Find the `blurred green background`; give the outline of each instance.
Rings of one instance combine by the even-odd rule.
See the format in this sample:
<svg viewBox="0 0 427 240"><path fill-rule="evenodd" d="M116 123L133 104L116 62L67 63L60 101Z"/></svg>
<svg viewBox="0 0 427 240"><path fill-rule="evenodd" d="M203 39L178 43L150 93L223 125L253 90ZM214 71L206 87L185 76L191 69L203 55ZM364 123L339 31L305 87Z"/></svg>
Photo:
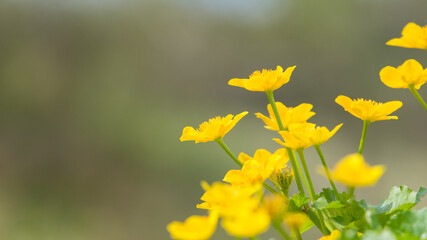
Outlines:
<svg viewBox="0 0 427 240"><path fill-rule="evenodd" d="M369 128L364 156L370 164L385 164L388 170L375 188L359 189L355 194L375 205L387 195L391 186L404 184L414 189L427 184L427 114L407 90L390 89L380 82L378 72L386 65L397 66L412 57L427 68L427 51L386 46L385 41L400 36L402 28L409 22L427 25L427 0L356 0L352 1L280 0L157 0L147 1L103 0L48 1L2 0L0 4L0 181L0 239L24 240L139 239L169 239L165 225L174 220L183 220L192 214L205 214L194 207L203 193L199 181L219 181L234 164L215 143L198 144L178 142L182 130L186 125L195 126L212 117L239 113L245 110L251 112L223 139L236 154L242 151L252 155L258 147L273 151L280 146L270 140L277 135L263 129L263 123L252 114L258 112L266 113L267 100L264 94L229 86L226 81L235 77L244 78L257 69L297 65L290 82L275 92L276 99L292 107L304 102L313 104L316 115L310 121L331 128L342 122L344 127L322 148L330 166L347 154L357 151L362 125L361 121L350 115L334 102L336 96L343 94L353 98L362 97L382 101L401 100L405 104L396 113L400 120L374 123ZM307 155L317 190L328 186L327 181L315 173L320 161L310 148ZM227 239L223 230L219 228L212 239ZM318 231L310 231L307 239L318 237ZM427 99L427 90L425 86L419 93ZM264 236L276 236L273 232Z"/></svg>

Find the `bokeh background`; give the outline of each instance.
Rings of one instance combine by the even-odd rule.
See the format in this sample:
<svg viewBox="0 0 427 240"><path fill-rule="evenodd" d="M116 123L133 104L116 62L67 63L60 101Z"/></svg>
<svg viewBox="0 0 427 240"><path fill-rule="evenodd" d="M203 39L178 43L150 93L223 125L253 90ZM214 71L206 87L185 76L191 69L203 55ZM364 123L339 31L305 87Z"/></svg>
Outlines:
<svg viewBox="0 0 427 240"><path fill-rule="evenodd" d="M264 129L261 121L253 116L255 112L266 113L267 100L264 94L229 86L226 81L235 77L246 77L257 69L297 65L290 82L275 92L276 99L292 107L304 102L313 104L316 115L310 120L330 128L340 123L345 123L337 135L322 147L330 166L347 154L357 151L362 125L361 121L350 115L334 102L336 96L343 94L353 98L362 97L382 101L401 100L405 104L396 113L400 120L373 123L368 132L364 154L370 164L385 164L388 170L375 188L357 190L357 195L374 205L387 195L391 186L404 184L416 190L420 185L427 186L427 114L407 90L390 89L380 82L378 74L382 66L400 66L406 59L415 58L427 68L427 51L386 46L385 41L400 36L402 28L409 22L427 25L427 0L355 0L351 1L283 0L154 0L150 1L102 0L39 1L35 0L2 0L0 4L0 200L0 239L28 240L97 240L170 239L165 227L169 222L205 212L195 208L203 192L199 181L219 181L234 164L215 143L195 144L191 142L180 143L179 138L185 125L195 126L212 117L239 113L245 110L251 112L223 139L235 153L246 152L251 156L258 147L273 151L280 147L270 139L276 135ZM315 173L319 161L313 150L307 150L308 161L313 173L316 190L328 186L327 181ZM219 227L213 239L230 239ZM320 233L310 230L306 239L314 239ZM427 99L427 89L421 88L420 94ZM263 239L276 234L267 232Z"/></svg>

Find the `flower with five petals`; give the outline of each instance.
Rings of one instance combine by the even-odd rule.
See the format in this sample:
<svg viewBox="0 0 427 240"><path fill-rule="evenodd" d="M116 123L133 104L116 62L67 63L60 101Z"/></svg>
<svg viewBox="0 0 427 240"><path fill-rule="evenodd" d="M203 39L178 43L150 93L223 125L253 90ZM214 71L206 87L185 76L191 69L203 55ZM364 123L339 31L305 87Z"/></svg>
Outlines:
<svg viewBox="0 0 427 240"><path fill-rule="evenodd" d="M399 118L396 116L387 116L392 113L398 109L402 106L402 102L398 101L393 101L385 103L378 103L372 100L356 99L353 100L346 96L340 95L335 100L335 102L342 106L346 111L362 120L372 122L384 120L395 119Z"/></svg>
<svg viewBox="0 0 427 240"><path fill-rule="evenodd" d="M422 65L413 59L408 59L410 60L405 61L402 65L396 68L389 66L384 67L380 72L380 78L383 83L387 86L391 88L408 88L412 85L415 89L419 89L427 80L427 68L423 69Z"/></svg>

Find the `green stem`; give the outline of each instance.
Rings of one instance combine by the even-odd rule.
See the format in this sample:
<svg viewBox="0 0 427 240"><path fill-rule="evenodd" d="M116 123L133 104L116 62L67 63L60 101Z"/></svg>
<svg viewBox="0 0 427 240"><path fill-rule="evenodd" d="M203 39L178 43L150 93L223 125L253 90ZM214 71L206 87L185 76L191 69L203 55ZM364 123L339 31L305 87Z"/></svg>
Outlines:
<svg viewBox="0 0 427 240"><path fill-rule="evenodd" d="M226 145L222 139L223 138L219 138L215 140L232 159L235 163L239 165L240 169L241 167L242 169L243 165L235 156ZM263 185L266 189L273 193L279 193L271 187L266 183L264 181Z"/></svg>
<svg viewBox="0 0 427 240"><path fill-rule="evenodd" d="M257 238L255 237L249 237L250 240L257 240Z"/></svg>
<svg viewBox="0 0 427 240"><path fill-rule="evenodd" d="M297 238L297 240L302 240L302 238L299 230L297 227L293 229L295 234Z"/></svg>
<svg viewBox="0 0 427 240"><path fill-rule="evenodd" d="M293 170L294 168L294 173L297 185L300 193L302 193L305 195L304 189L302 185L301 178L301 172L299 168L298 170L298 167L294 152L290 149L286 147L291 163ZM285 129L283 126L277 107L274 98L273 91L266 91L266 94L274 113L280 131L284 131Z"/></svg>
<svg viewBox="0 0 427 240"><path fill-rule="evenodd" d="M411 92L424 108L426 111L427 109L427 105L418 92L415 88L414 85L409 85L408 87Z"/></svg>
<svg viewBox="0 0 427 240"><path fill-rule="evenodd" d="M283 238L287 240L291 240L291 238L286 232L283 228L280 223L273 223L273 227L278 231Z"/></svg>
<svg viewBox="0 0 427 240"><path fill-rule="evenodd" d="M300 168L299 170L296 159L294 153L290 148L286 148L288 155L289 156L292 167L293 171L294 169L294 174L298 188L299 192L304 194L305 196L305 192L301 182Z"/></svg>
<svg viewBox="0 0 427 240"><path fill-rule="evenodd" d="M269 101L273 110L275 116L279 127L280 131L284 131L286 129L283 126L278 110L276 106L275 100L274 98L273 91L266 91L266 94Z"/></svg>
<svg viewBox="0 0 427 240"><path fill-rule="evenodd" d="M340 199L339 193L334 182L332 178L328 167L323 154L321 150L320 145L316 145L314 146L320 158L326 174L331 185L339 201Z"/></svg>
<svg viewBox="0 0 427 240"><path fill-rule="evenodd" d="M316 199L317 199L309 172L305 159L304 152L303 154L303 149L298 149L297 152L299 156L304 169L305 175L308 181L308 190L310 197L313 203ZM321 228L319 229L323 232L321 233L326 233L326 229L323 215L321 211L320 210L316 210L317 214L319 217Z"/></svg>
<svg viewBox="0 0 427 240"><path fill-rule="evenodd" d="M352 196L353 197L355 189L355 187L353 186L349 186L348 189L348 198L349 200Z"/></svg>
<svg viewBox="0 0 427 240"><path fill-rule="evenodd" d="M306 164L305 158L303 153L303 149L298 149L297 152L299 156L304 169L305 175L308 181L308 190L310 197L313 203L316 199L316 195L314 189L309 172L309 171Z"/></svg>
<svg viewBox="0 0 427 240"><path fill-rule="evenodd" d="M215 140L222 148L238 166L242 168L243 166L242 162L239 161L226 145L223 141L222 138L218 138Z"/></svg>
<svg viewBox="0 0 427 240"><path fill-rule="evenodd" d="M305 192L301 182L301 179L303 179L305 185L308 190L308 184L303 176L299 163L296 159L295 153L292 149L286 148L289 156L292 167L294 169L294 173L298 188L300 193L303 193L305 196ZM274 98L273 91L266 91L266 94L272 108L274 114L280 131L285 131L285 129L282 123ZM310 210L308 205L306 206L309 210L313 214L309 215L310 218L321 231L325 233L323 220L323 216L322 214L318 212L319 215L321 219L320 222L315 213ZM301 239L301 236L299 236L299 239ZM298 233L299 235L299 230Z"/></svg>
<svg viewBox="0 0 427 240"><path fill-rule="evenodd" d="M370 121L368 120L364 120L363 129L361 139L360 141L358 153L361 155L363 151L365 141L366 137L367 130L370 123Z"/></svg>

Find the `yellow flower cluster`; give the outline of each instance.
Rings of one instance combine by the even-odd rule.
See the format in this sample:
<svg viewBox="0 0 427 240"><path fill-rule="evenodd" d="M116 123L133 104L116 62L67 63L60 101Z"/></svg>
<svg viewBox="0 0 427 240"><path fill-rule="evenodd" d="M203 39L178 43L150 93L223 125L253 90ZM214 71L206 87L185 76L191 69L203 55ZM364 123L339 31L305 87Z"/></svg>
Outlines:
<svg viewBox="0 0 427 240"><path fill-rule="evenodd" d="M396 101L381 103L372 100L354 99L341 95L334 100L352 115L364 121L362 136L358 153L349 155L341 159L330 172L327 166L319 146L326 142L344 125L340 123L331 130L307 122L315 113L311 104L303 103L295 107L287 107L284 103L274 101L273 92L288 82L296 66L288 67L285 71L279 65L275 70L267 70L255 71L247 78L234 78L229 81L228 85L241 87L247 90L265 92L270 102L267 106L268 116L258 113L254 114L264 122L266 129L276 131L283 139L273 138L273 140L286 148L277 149L273 154L264 149L257 149L253 157L241 152L237 159L221 139L249 112L243 112L234 116L230 114L225 117L215 117L201 124L197 130L189 126L185 127L180 140L200 142L216 141L241 168L227 171L222 182L215 182L211 185L201 182L205 192L201 198L203 202L197 205L197 208L209 210L209 216L191 216L184 222L173 222L168 225L168 229L173 239L209 239L216 229L217 223L221 218L221 225L229 234L238 238L254 238L268 229L270 224L280 229L282 224L286 224L294 236L299 236L301 226L315 224L325 236L318 240L332 240L340 238L341 232L326 224L320 211L308 215L300 209L306 210L312 208L307 204L296 210L288 210L288 195L289 187L295 177L300 193L305 196L304 185L313 203L317 199L303 153L304 149L314 146L322 161L324 173L328 178L336 195L340 196L333 181L339 182L349 187L349 197L353 195L354 188L375 185L386 169L382 165L371 166L365 162L362 153L368 125L373 122L399 118L390 115L402 106L402 102ZM416 60L410 59L397 68L386 66L380 72L380 79L386 85L392 88L408 88L413 92L427 81L427 71ZM422 27L410 22L403 30L401 38L389 40L388 45L406 47L427 49L427 26ZM263 196L262 186L276 194L269 196ZM269 178L277 189L274 189L264 182ZM296 150L304 170L303 175L295 152ZM282 229L281 234L288 239L286 232ZM291 162L292 170L286 165Z"/></svg>
<svg viewBox="0 0 427 240"><path fill-rule="evenodd" d="M261 205L261 200L260 195L256 194L261 190L261 185L253 185L242 187L236 187L226 183L216 182L210 187L205 181L201 184L205 190L204 194L201 198L204 202L197 205L198 208L207 209L219 212L220 217L222 217L221 226L231 235L241 237L250 237L255 236L266 231L270 224L271 218L268 210Z"/></svg>
<svg viewBox="0 0 427 240"><path fill-rule="evenodd" d="M385 85L391 88L408 88L422 106L427 110L427 104L420 95L417 90L427 81L427 69L423 69L422 65L414 59L409 59L400 66L396 68L389 66L384 67L380 72L380 79ZM389 45L408 48L427 49L427 25L421 26L411 22L404 27L402 31L402 37L392 39L385 44Z"/></svg>

